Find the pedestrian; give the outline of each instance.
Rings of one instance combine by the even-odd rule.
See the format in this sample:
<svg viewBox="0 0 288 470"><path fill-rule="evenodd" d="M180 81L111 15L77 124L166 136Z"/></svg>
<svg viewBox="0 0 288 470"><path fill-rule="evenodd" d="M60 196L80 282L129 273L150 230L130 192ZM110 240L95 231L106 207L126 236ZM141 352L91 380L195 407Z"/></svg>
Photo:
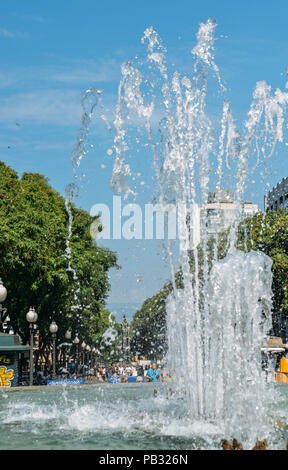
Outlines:
<svg viewBox="0 0 288 470"><path fill-rule="evenodd" d="M147 371L146 378L147 378L149 382L160 382L161 376L160 372L159 371L155 362L153 364L152 362L152 367Z"/></svg>

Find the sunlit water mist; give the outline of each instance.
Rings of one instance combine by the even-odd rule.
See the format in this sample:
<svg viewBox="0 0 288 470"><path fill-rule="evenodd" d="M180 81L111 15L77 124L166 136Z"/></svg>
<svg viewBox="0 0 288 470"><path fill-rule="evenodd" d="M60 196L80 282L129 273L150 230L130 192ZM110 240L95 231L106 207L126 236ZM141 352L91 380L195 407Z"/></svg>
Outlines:
<svg viewBox="0 0 288 470"><path fill-rule="evenodd" d="M132 122L143 122L146 130L146 145L150 146L154 164L158 201L164 207L171 202L177 205L181 236L177 247L179 264L175 266L171 259L171 276L174 289L167 302L168 364L187 405L190 419L221 425L228 437L236 437L251 443L260 435L264 436L269 430L268 396L261 369L261 343L271 327L271 261L266 255L254 252L245 253L237 251L237 228L244 221L243 206L247 182L251 175L264 181L267 161L272 156L277 142L283 142L284 123L288 94L277 89L274 94L264 81L257 83L247 118L241 129L237 129L213 53L216 23L209 18L206 24L202 23L197 34L197 45L192 49L191 76L182 76L179 72L169 73L166 61L166 51L156 31L151 27L146 29L142 41L147 47L146 61L134 60L123 64L114 126L116 131L114 145L116 157L110 185L116 193L124 192L126 198L136 194L132 174L138 162L129 155L129 137ZM201 229L201 247L203 255L200 260L198 246L191 246L191 233L196 227L190 210L197 204L202 206L208 203L209 190L226 188L234 189L236 201L236 214L229 233L226 258L219 261L216 246L212 266L208 261L208 234L204 212ZM215 94L215 82L223 98L222 112L219 121L208 114L209 86L213 80L212 90ZM179 290L176 285L175 274L181 265L182 285ZM167 247L169 255L174 251L170 242Z"/></svg>
<svg viewBox="0 0 288 470"><path fill-rule="evenodd" d="M79 194L81 181L86 175L79 173L81 162L89 151L90 146L88 142L89 128L94 111L101 99L101 95L102 91L93 87L85 92L81 102L83 111L82 115L80 131L75 147L71 153L71 159L74 177L74 182L67 185L65 189L65 206L68 216L69 221L68 228L68 234L66 242L66 248L65 253L68 263L67 271L73 272L73 279L77 281L77 275L71 264L71 252L70 243L72 235L73 217L71 206L71 204Z"/></svg>
<svg viewBox="0 0 288 470"><path fill-rule="evenodd" d="M259 434L269 432L269 420L267 410L270 400L261 369L261 344L266 331L271 327L270 312L266 309L270 305L271 289L271 262L268 257L260 253L251 252L246 254L241 252L236 252L215 263L210 273L206 291L201 300L206 303L206 311L203 307L196 310L193 290L179 290L169 298L167 307L168 319L169 362L172 370L177 371L178 387L186 392L190 412L193 419L202 419L211 421L215 424L221 422L226 435L253 441ZM264 303L266 308L264 313Z"/></svg>

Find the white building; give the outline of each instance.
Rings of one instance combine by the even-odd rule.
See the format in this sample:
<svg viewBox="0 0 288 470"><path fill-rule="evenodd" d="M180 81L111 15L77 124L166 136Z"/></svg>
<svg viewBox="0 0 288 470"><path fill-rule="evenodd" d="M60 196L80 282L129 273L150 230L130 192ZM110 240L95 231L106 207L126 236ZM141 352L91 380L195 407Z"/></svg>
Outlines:
<svg viewBox="0 0 288 470"><path fill-rule="evenodd" d="M236 203L234 200L234 192L230 190L221 190L219 191L210 191L208 198L208 203L202 207L195 205L191 211L191 216L188 221L190 236L190 245L192 250L200 242L205 228L208 238L226 230L233 224L237 215L237 208ZM257 205L246 201L243 206L244 217L251 217L260 210Z"/></svg>
<svg viewBox="0 0 288 470"><path fill-rule="evenodd" d="M264 204L265 212L276 210L279 208L282 208L288 210L288 176L279 182L269 191L267 195L264 196Z"/></svg>

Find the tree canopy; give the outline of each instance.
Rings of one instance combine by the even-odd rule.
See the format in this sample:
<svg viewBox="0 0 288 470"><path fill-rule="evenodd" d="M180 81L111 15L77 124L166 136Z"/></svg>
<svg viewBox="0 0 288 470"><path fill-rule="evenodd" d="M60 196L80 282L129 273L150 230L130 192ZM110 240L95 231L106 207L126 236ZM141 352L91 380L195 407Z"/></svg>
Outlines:
<svg viewBox="0 0 288 470"><path fill-rule="evenodd" d="M135 314L130 327L131 341L131 350L135 356L146 356L153 359L155 357L163 357L166 351L166 300L169 294L172 290L172 285L169 281L157 294L152 297L145 300L142 306Z"/></svg>
<svg viewBox="0 0 288 470"><path fill-rule="evenodd" d="M118 266L116 254L107 249L98 246L92 239L90 233L90 226L94 219L85 211L71 205L73 219L72 234L70 242L71 254L71 264L78 275L76 280L69 271L66 247L68 233L68 215L66 211L64 198L51 187L45 177L36 173L24 173L20 179L16 172L4 163L0 161L0 274L9 294L5 302L15 332L19 333L25 342L28 338L28 324L26 320L26 314L30 306L34 306L38 314L37 324L39 328L41 343L43 347L50 341L49 325L54 319L59 327L58 337L63 339L65 331L69 329L87 341L99 341L103 333L109 325L108 317L110 312L105 309L105 303L109 290L109 281L108 272L110 268Z"/></svg>
<svg viewBox="0 0 288 470"><path fill-rule="evenodd" d="M274 333L281 335L281 326L279 330L278 318L288 317L288 223L288 212L282 208L275 211L270 211L266 213L259 212L251 218L246 219L245 224L240 227L239 232L239 248L249 250L262 251L271 258L273 262L272 267L273 279L272 283L273 299L273 315Z"/></svg>

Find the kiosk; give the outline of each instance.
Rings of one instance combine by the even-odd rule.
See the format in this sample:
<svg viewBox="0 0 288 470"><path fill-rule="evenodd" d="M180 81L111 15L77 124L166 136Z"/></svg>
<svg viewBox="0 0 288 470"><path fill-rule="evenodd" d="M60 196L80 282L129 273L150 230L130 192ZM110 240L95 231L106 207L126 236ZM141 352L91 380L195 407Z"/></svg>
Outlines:
<svg viewBox="0 0 288 470"><path fill-rule="evenodd" d="M21 380L22 372L22 364L25 353L29 351L30 347L29 345L22 345L20 339L19 335L12 335L8 334L0 333L0 388L7 387L13 387L18 386Z"/></svg>

